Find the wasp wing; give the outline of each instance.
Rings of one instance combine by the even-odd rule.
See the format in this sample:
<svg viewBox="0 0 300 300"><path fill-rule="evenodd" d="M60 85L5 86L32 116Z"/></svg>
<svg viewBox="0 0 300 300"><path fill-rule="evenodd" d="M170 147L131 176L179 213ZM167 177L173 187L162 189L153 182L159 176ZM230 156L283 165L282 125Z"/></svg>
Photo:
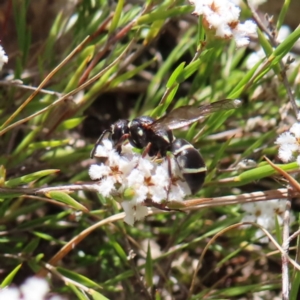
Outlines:
<svg viewBox="0 0 300 300"><path fill-rule="evenodd" d="M237 108L241 105L241 101L236 99L235 100L229 99L226 99L197 107L189 106L182 106L177 108L173 110L169 113L153 122L150 127L155 130L162 126L162 125L166 127L171 130L181 128L189 125L202 119L212 113L224 110L224 111Z"/></svg>

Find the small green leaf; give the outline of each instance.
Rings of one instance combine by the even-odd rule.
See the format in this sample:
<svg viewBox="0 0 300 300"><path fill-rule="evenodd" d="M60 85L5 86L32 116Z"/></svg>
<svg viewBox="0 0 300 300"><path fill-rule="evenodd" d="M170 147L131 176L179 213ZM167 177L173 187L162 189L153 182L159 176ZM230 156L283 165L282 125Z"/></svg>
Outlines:
<svg viewBox="0 0 300 300"><path fill-rule="evenodd" d="M199 59L197 59L187 66L184 69L178 77L178 83L180 83L186 80L187 79L198 70L200 65L203 62Z"/></svg>
<svg viewBox="0 0 300 300"><path fill-rule="evenodd" d="M181 73L184 68L186 63L184 62L182 62L173 72L170 77L166 85L167 88L171 88L173 84L177 82L178 75L179 77Z"/></svg>
<svg viewBox="0 0 300 300"><path fill-rule="evenodd" d="M88 296L76 286L73 284L69 283L67 284L74 293L76 295L76 299L81 300L89 300Z"/></svg>
<svg viewBox="0 0 300 300"><path fill-rule="evenodd" d="M285 0L283 5L280 11L280 12L277 22L276 27L277 31L279 31L281 27L284 23L284 20L290 5L291 0Z"/></svg>
<svg viewBox="0 0 300 300"><path fill-rule="evenodd" d="M17 265L6 277L5 277L0 286L1 288L5 288L6 286L10 285L13 280L15 276L19 270L21 268L22 264Z"/></svg>
<svg viewBox="0 0 300 300"><path fill-rule="evenodd" d="M66 204L71 207L77 210L88 212L88 209L84 206L79 203L69 195L67 193L59 191L51 191L53 192L48 192L47 191L46 196L50 198Z"/></svg>
<svg viewBox="0 0 300 300"><path fill-rule="evenodd" d="M109 29L109 34L110 34L115 31L119 23L120 19L123 9L124 4L124 0L118 0L118 3L112 20L111 25Z"/></svg>
<svg viewBox="0 0 300 300"><path fill-rule="evenodd" d="M70 141L69 139L64 139L66 140L55 140L49 141L35 142L30 144L28 148L32 153L33 151L48 148L56 148L56 147L68 145Z"/></svg>
<svg viewBox="0 0 300 300"><path fill-rule="evenodd" d="M56 173L60 171L61 170L55 169L48 169L50 170L45 170L36 172L29 174L16 178L6 181L5 184L6 187L15 187L21 185L27 184L37 180L43 177L51 175Z"/></svg>
<svg viewBox="0 0 300 300"><path fill-rule="evenodd" d="M150 43L160 34L165 21L166 20L158 20L152 23L149 31L143 43L144 45L148 45Z"/></svg>
<svg viewBox="0 0 300 300"><path fill-rule="evenodd" d="M67 277L77 282L86 286L86 287L97 288L97 289L101 288L101 286L95 282L84 276L72 271L65 269L61 267L58 267L57 269L59 273L63 274L62 275Z"/></svg>
<svg viewBox="0 0 300 300"><path fill-rule="evenodd" d="M26 254L30 254L34 252L34 250L38 247L40 239L38 238L33 238L23 249L22 253Z"/></svg>
<svg viewBox="0 0 300 300"><path fill-rule="evenodd" d="M258 35L259 41L266 55L266 57L269 57L273 52L273 48L269 41L266 37L264 33L262 33L258 28ZM277 75L280 74L280 66L277 64L273 66L273 69L274 71ZM262 76L262 74L264 74L269 71L269 68L265 68L267 69L261 71L264 72L260 74L259 77L260 79Z"/></svg>
<svg viewBox="0 0 300 300"><path fill-rule="evenodd" d="M54 240L52 236L48 234L40 232L35 231L31 233L33 233L33 234L40 238L48 241L52 241ZM50 218L45 219L47 220Z"/></svg>
<svg viewBox="0 0 300 300"><path fill-rule="evenodd" d="M90 294L93 298L93 300L110 300L104 296L96 291L95 290L91 290Z"/></svg>
<svg viewBox="0 0 300 300"><path fill-rule="evenodd" d="M245 185L245 184L267 177L274 175L277 172L269 165L265 165L260 167L259 167L244 172L238 176L231 178L233 181L235 186ZM299 165L295 162L291 163L282 165L280 164L276 164L276 166L280 167L282 170L287 171L294 171L299 170Z"/></svg>
<svg viewBox="0 0 300 300"><path fill-rule="evenodd" d="M178 6L174 8L169 8L166 10L162 10L150 13L142 16L138 19L137 24L139 25L151 23L158 20L165 20L170 17L173 17L179 15L191 13L193 9L191 6Z"/></svg>
<svg viewBox="0 0 300 300"><path fill-rule="evenodd" d="M110 240L110 244L111 244L118 254L120 258L122 258L123 261L127 263L127 256L122 247L114 238L115 237L111 237Z"/></svg>
<svg viewBox="0 0 300 300"><path fill-rule="evenodd" d="M268 58L273 52L273 48L266 36L267 35L263 34L258 28L258 35L259 41L262 47L263 48L266 55Z"/></svg>
<svg viewBox="0 0 300 300"><path fill-rule="evenodd" d="M76 127L83 122L86 117L79 117L75 118L69 119L65 121L58 126L57 131L61 131L68 130L72 129Z"/></svg>

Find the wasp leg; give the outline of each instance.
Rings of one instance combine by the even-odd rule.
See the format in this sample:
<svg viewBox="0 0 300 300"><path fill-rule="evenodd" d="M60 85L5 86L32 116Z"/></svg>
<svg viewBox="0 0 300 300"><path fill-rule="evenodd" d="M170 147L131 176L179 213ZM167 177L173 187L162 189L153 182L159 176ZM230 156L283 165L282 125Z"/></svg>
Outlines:
<svg viewBox="0 0 300 300"><path fill-rule="evenodd" d="M129 136L129 134L127 133L123 135L122 136L119 140L114 147L115 147L117 152L119 153L117 154L121 154L122 150L122 146L126 139L127 140Z"/></svg>
<svg viewBox="0 0 300 300"><path fill-rule="evenodd" d="M142 158L145 158L146 156L149 152L152 144L151 143L150 141L144 149L142 154Z"/></svg>

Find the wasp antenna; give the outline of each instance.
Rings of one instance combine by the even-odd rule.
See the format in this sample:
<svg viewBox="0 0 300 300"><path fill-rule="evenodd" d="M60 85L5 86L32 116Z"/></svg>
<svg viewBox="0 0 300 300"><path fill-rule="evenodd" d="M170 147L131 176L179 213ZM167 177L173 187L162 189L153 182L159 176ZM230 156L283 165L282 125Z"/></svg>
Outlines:
<svg viewBox="0 0 300 300"><path fill-rule="evenodd" d="M95 144L90 154L90 158L92 158L93 159L95 155L97 147L101 142L103 139L105 135L105 134L110 133L110 134L112 133L111 129L107 129L103 131L103 132L98 139Z"/></svg>

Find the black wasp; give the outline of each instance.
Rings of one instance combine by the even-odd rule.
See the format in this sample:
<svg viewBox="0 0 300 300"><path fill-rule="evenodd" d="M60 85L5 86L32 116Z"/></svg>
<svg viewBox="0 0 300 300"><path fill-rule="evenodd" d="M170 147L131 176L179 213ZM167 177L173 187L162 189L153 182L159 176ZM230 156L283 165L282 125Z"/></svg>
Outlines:
<svg viewBox="0 0 300 300"><path fill-rule="evenodd" d="M182 128L202 119L212 113L219 111L237 108L241 102L240 100L233 100L225 99L213 103L197 107L189 106L184 106L176 108L162 117L156 120L148 116L143 116L136 118L131 121L127 120L120 120L111 125L109 129L103 131L96 143L91 153L91 158L93 158L97 147L107 133L110 133L111 139L115 148L120 154L123 141L128 140L132 146L141 149L150 156L165 157L168 150L172 152L181 170L183 176L190 188L192 195L199 191L205 179L206 173L206 165L199 151L194 148L192 144L183 139L175 139L171 130Z"/></svg>

